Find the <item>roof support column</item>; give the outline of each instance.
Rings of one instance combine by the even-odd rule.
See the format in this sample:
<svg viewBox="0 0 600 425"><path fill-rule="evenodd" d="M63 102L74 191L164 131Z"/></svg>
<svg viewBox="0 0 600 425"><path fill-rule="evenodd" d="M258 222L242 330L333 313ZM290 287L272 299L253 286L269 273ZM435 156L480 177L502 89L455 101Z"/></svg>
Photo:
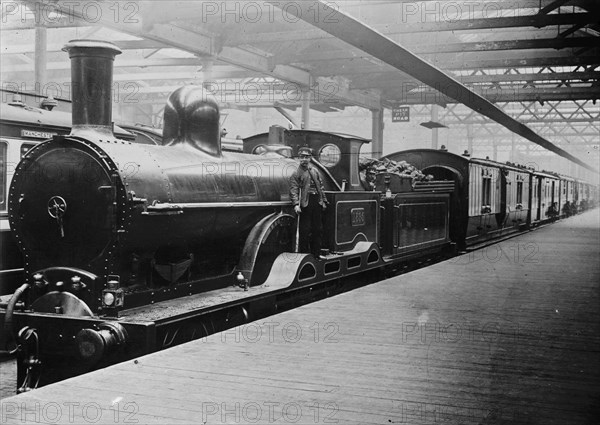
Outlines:
<svg viewBox="0 0 600 425"><path fill-rule="evenodd" d="M383 130L384 126L383 117L383 109L371 109L372 117L372 143L371 141L372 157L375 158L381 158L383 151Z"/></svg>
<svg viewBox="0 0 600 425"><path fill-rule="evenodd" d="M216 95L217 88L214 84L213 77L213 67L214 61L210 58L203 60L202 65L202 82L203 88L211 94Z"/></svg>
<svg viewBox="0 0 600 425"><path fill-rule="evenodd" d="M311 93L310 88L307 87L302 89L302 108L301 129L310 129L310 101Z"/></svg>
<svg viewBox="0 0 600 425"><path fill-rule="evenodd" d="M40 95L44 93L44 86L47 81L47 28L40 24L35 27L35 90Z"/></svg>
<svg viewBox="0 0 600 425"><path fill-rule="evenodd" d="M432 128L432 141L431 148L437 150L438 148L438 128L433 127L435 128ZM433 106L432 104L431 116L431 120L435 123L437 123L439 118L439 106L434 104Z"/></svg>

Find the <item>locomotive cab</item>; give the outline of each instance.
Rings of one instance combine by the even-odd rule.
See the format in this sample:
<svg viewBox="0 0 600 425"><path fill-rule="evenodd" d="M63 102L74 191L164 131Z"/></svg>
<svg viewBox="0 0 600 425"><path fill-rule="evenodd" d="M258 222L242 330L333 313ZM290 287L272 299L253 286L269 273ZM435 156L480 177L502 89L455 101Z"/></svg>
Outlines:
<svg viewBox="0 0 600 425"><path fill-rule="evenodd" d="M309 130L288 130L278 126L272 126L268 133L263 133L244 139L244 153L257 153L278 146L287 146L295 157L300 147L310 147L315 153L315 164L326 177L326 189L338 191L365 191L360 179L359 172L359 154L362 146L371 142L368 140L353 136Z"/></svg>

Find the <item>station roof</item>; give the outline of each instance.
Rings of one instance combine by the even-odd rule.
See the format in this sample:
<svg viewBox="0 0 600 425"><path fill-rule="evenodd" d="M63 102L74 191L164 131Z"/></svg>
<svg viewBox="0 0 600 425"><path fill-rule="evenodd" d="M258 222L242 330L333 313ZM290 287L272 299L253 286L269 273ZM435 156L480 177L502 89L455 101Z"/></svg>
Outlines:
<svg viewBox="0 0 600 425"><path fill-rule="evenodd" d="M183 84L202 84L216 95L221 104L235 108L265 107L296 108L302 105L303 91L309 94L311 108L324 112L340 110L354 105L373 110L408 105L464 103L481 113L480 106L469 104L468 92L494 103L537 102L595 102L600 96L600 3L594 0L519 0L500 2L451 1L447 0L403 1L327 1L236 1L44 2L24 1L14 8L3 5L2 81L34 81L35 41L35 24L47 27L47 81L60 85L69 81L67 56L61 50L65 42L74 38L95 38L115 42L124 52L115 63L115 80L123 95L132 94L140 104L163 104L169 93ZM390 40L390 49L377 51L382 40ZM421 62L434 68L431 75L420 66ZM435 70L447 75L451 80L442 79ZM589 121L598 121L593 112ZM360 31L363 38L354 37Z"/></svg>

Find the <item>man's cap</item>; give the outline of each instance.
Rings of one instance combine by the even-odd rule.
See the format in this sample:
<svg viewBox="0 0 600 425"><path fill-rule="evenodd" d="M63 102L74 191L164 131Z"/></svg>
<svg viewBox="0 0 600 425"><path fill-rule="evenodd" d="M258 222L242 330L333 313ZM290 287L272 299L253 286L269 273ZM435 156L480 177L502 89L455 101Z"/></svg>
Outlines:
<svg viewBox="0 0 600 425"><path fill-rule="evenodd" d="M306 155L313 156L313 151L311 148L305 147L300 147L298 151L298 156Z"/></svg>

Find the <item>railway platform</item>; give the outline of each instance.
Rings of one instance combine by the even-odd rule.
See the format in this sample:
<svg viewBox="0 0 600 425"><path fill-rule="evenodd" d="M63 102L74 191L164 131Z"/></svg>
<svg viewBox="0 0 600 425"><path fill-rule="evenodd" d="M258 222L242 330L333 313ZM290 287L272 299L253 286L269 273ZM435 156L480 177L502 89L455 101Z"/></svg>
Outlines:
<svg viewBox="0 0 600 425"><path fill-rule="evenodd" d="M358 424L593 424L600 414L600 229L597 209L434 265L173 348L2 400L0 423L93 423L218 424L223 423L316 424L321 423Z"/></svg>

